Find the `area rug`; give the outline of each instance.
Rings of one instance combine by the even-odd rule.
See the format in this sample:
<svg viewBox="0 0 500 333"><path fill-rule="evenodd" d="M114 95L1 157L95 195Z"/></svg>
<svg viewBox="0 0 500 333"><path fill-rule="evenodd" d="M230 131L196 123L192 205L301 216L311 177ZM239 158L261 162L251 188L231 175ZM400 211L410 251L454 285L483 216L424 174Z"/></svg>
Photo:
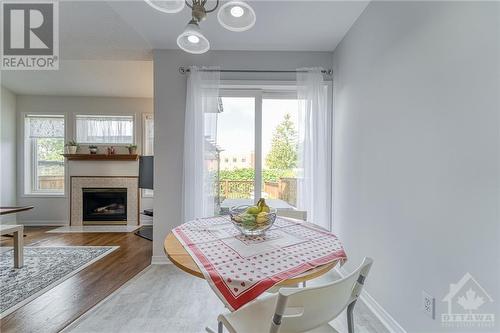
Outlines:
<svg viewBox="0 0 500 333"><path fill-rule="evenodd" d="M4 317L35 298L59 284L81 270L112 252L118 248L118 246L66 246L62 247L24 247L24 266L20 269L13 269L13 250L3 251L0 255L0 318Z"/></svg>

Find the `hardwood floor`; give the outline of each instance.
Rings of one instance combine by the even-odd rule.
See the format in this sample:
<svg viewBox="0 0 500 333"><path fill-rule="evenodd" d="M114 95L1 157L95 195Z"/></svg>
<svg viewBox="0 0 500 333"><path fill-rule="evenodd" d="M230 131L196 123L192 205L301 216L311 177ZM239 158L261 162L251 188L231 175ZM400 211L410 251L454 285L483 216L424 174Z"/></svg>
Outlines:
<svg viewBox="0 0 500 333"><path fill-rule="evenodd" d="M25 227L25 246L73 246L96 245L111 245L120 246L117 250L94 263L1 320L1 332L58 332L136 275L150 264L152 253L152 242L137 236L132 233L45 233L53 227ZM0 246L12 246L13 238L1 237Z"/></svg>

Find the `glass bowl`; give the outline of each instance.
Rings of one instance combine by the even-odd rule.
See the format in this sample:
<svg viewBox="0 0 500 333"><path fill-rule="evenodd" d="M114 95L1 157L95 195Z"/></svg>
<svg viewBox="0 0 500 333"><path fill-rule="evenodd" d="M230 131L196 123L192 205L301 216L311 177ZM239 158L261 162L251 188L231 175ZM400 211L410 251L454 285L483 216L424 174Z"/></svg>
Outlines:
<svg viewBox="0 0 500 333"><path fill-rule="evenodd" d="M237 229L244 235L249 236L257 236L264 235L267 230L274 224L276 217L276 209L270 207L270 212L262 212L257 215L246 213L247 209L253 206L245 205L232 207L229 211L229 214L232 222Z"/></svg>

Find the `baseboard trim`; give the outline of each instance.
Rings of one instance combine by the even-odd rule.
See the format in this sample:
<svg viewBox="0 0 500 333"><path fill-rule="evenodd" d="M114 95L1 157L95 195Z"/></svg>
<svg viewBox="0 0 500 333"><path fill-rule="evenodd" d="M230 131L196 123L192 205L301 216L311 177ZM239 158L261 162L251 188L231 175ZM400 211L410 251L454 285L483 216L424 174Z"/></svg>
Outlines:
<svg viewBox="0 0 500 333"><path fill-rule="evenodd" d="M159 255L161 256L152 256L151 265L164 265L171 264L170 260L164 255Z"/></svg>
<svg viewBox="0 0 500 333"><path fill-rule="evenodd" d="M369 309L380 321L387 329L389 332L396 333L407 333L405 329L379 304L364 288L359 298ZM349 274L343 267L337 267L336 269L339 274L343 277Z"/></svg>

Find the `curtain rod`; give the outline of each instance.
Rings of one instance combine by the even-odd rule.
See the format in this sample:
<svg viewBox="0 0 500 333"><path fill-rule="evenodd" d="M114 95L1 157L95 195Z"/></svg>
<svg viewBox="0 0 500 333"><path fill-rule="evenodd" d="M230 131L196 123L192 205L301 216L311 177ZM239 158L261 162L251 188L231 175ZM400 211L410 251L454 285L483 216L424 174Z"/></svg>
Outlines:
<svg viewBox="0 0 500 333"><path fill-rule="evenodd" d="M206 71L210 72L215 71L219 71L222 73L304 73L308 71L302 70L247 70L243 69L239 70L230 69L224 70L225 69L218 70L214 70L206 69L202 71ZM190 69L186 67L182 66L178 68L181 74L185 74L190 72ZM333 70L331 69L327 69L329 70L321 70L321 73L327 75L331 75L333 74Z"/></svg>

